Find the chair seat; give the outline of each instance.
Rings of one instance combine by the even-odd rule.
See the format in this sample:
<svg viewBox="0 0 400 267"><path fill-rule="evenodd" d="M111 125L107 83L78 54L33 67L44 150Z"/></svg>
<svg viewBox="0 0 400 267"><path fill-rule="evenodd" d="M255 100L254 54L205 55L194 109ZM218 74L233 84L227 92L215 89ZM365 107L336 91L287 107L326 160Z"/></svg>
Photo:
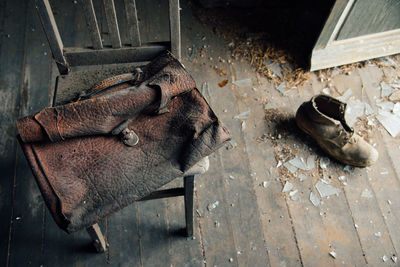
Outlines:
<svg viewBox="0 0 400 267"><path fill-rule="evenodd" d="M57 78L54 100L54 106L66 104L67 103L74 99L76 99L80 92L82 92L90 88L98 82L110 77L118 75L124 73L131 73L138 67L146 65L146 62L135 62L137 63L121 64L117 64L97 66L91 66L85 69L81 68L66 75L59 75Z"/></svg>
<svg viewBox="0 0 400 267"><path fill-rule="evenodd" d="M209 167L209 158L207 157L203 157L199 162L184 173L184 176L189 176L203 174L208 171Z"/></svg>

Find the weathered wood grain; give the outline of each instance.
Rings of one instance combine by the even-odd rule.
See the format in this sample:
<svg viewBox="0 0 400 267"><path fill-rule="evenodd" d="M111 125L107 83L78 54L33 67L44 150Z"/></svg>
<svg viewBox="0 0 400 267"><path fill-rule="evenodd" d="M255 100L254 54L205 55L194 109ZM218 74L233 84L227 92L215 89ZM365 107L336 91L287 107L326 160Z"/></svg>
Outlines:
<svg viewBox="0 0 400 267"><path fill-rule="evenodd" d="M40 265L44 256L42 252L44 231L43 227L45 210L45 205L34 178L21 149L17 148L17 160L15 193L15 200L13 206L13 230L10 248L10 266L26 266L30 264L36 265ZM23 84L20 90L19 109L18 117L26 116L43 108L49 106L48 89L52 63L51 52L48 46L41 45L45 37L44 33L40 30L41 24L35 10L33 1L29 1L28 5L27 22L26 27L23 31L27 41L24 49L25 55L25 59L22 78Z"/></svg>
<svg viewBox="0 0 400 267"><path fill-rule="evenodd" d="M63 54L63 50L64 46L54 17L52 9L48 0L35 0L36 7L49 43L52 53L61 74L65 74L69 72L69 67L67 62Z"/></svg>
<svg viewBox="0 0 400 267"><path fill-rule="evenodd" d="M91 39L93 48L96 49L100 49L104 48L102 43L99 29L95 12L92 0L84 0L82 1L82 5L85 15L86 21Z"/></svg>
<svg viewBox="0 0 400 267"><path fill-rule="evenodd" d="M124 0L125 8L125 12L127 24L127 32L129 43L132 46L141 46L141 40L140 35L138 18L136 5L136 1L134 0Z"/></svg>
<svg viewBox="0 0 400 267"><path fill-rule="evenodd" d="M181 36L180 15L180 9L179 0L169 0L169 20L170 32L171 50L172 54L174 54L180 61L181 55Z"/></svg>
<svg viewBox="0 0 400 267"><path fill-rule="evenodd" d="M15 120L19 117L20 98L23 85L24 48L25 44L26 14L28 6L26 2L21 3L16 1L6 1L2 3L2 28L0 52L0 102L2 103L0 107L0 132L2 133L0 137L0 170L1 174L0 187L0 266L8 266L10 257L9 253L10 239L12 236L14 224L17 223L16 216L13 210L13 204L15 203L14 192L14 188L16 181L16 176L17 160L16 153L17 143L15 137L16 133Z"/></svg>
<svg viewBox="0 0 400 267"><path fill-rule="evenodd" d="M356 0L348 15L346 16L346 20L339 32L336 40L342 40L350 38L392 30L400 28L400 2L396 0L382 0L378 1L372 0Z"/></svg>
<svg viewBox="0 0 400 267"><path fill-rule="evenodd" d="M108 32L110 36L111 42L113 48L120 48L122 47L120 35L117 18L115 9L114 0L103 0L103 3L105 11L106 19L107 17Z"/></svg>

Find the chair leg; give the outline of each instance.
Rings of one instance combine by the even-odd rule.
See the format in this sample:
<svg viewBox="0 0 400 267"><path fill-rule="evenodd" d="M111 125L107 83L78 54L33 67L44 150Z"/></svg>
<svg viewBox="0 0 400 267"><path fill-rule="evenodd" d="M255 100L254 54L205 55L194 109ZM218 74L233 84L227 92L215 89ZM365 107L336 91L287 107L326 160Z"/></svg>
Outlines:
<svg viewBox="0 0 400 267"><path fill-rule="evenodd" d="M93 245L94 245L97 252L101 253L106 251L107 249L105 240L100 228L98 224L97 223L91 226L86 229L89 235L93 241Z"/></svg>
<svg viewBox="0 0 400 267"><path fill-rule="evenodd" d="M194 176L187 176L185 177L184 178L184 189L185 193L184 197L185 207L186 232L186 234L189 238L193 236L193 232L194 224L193 226L194 205Z"/></svg>

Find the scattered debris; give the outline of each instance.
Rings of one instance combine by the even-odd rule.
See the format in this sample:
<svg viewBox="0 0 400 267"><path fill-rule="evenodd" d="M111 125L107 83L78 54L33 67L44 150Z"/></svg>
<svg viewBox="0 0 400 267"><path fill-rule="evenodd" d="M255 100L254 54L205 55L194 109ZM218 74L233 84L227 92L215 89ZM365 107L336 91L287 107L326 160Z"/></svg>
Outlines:
<svg viewBox="0 0 400 267"><path fill-rule="evenodd" d="M211 97L212 97L212 96L209 84L207 83L209 82L203 82L201 92L203 96L209 95L207 96Z"/></svg>
<svg viewBox="0 0 400 267"><path fill-rule="evenodd" d="M395 68L397 65L398 64L389 57L381 57L376 59L380 62L379 63L385 66L387 66Z"/></svg>
<svg viewBox="0 0 400 267"><path fill-rule="evenodd" d="M276 168L280 168L278 167L282 166L282 162L279 160L277 164Z"/></svg>
<svg viewBox="0 0 400 267"><path fill-rule="evenodd" d="M264 181L262 184L263 187L266 188L270 185L270 181Z"/></svg>
<svg viewBox="0 0 400 267"><path fill-rule="evenodd" d="M219 201L215 201L214 203L210 203L207 207L208 211L210 211L210 212L214 209L219 205Z"/></svg>
<svg viewBox="0 0 400 267"><path fill-rule="evenodd" d="M278 108L277 104L273 102L269 102L271 103L267 103L264 107L264 109L274 109Z"/></svg>
<svg viewBox="0 0 400 267"><path fill-rule="evenodd" d="M252 85L252 81L251 78L245 78L247 79L237 80L232 82L232 84L236 84L234 85L241 87L247 86L251 86Z"/></svg>
<svg viewBox="0 0 400 267"><path fill-rule="evenodd" d="M349 172L352 172L354 169L355 168L349 165L345 165L343 169L343 171L351 173Z"/></svg>
<svg viewBox="0 0 400 267"><path fill-rule="evenodd" d="M224 80L217 84L221 87L224 87L228 82L227 78L226 80Z"/></svg>
<svg viewBox="0 0 400 267"><path fill-rule="evenodd" d="M196 209L196 213L197 213L199 217L202 217L203 214L202 213L200 210Z"/></svg>
<svg viewBox="0 0 400 267"><path fill-rule="evenodd" d="M298 190L296 189L294 190L290 192L289 193L290 198L291 197L295 196L298 192Z"/></svg>
<svg viewBox="0 0 400 267"><path fill-rule="evenodd" d="M330 159L326 157L322 157L321 159L320 157L320 166L322 169L326 169L329 165L330 163Z"/></svg>
<svg viewBox="0 0 400 267"><path fill-rule="evenodd" d="M246 128L246 122L244 121L241 122L241 128L243 132Z"/></svg>
<svg viewBox="0 0 400 267"><path fill-rule="evenodd" d="M329 95L331 94L330 89L328 88L324 88L322 91L324 94Z"/></svg>
<svg viewBox="0 0 400 267"><path fill-rule="evenodd" d="M250 108L249 110L235 116L232 118L237 119L243 120L247 119L251 111Z"/></svg>
<svg viewBox="0 0 400 267"><path fill-rule="evenodd" d="M194 44L193 43L192 48L188 48L189 53L190 51L189 57L189 61L192 62L196 55L196 48Z"/></svg>
<svg viewBox="0 0 400 267"><path fill-rule="evenodd" d="M282 66L280 62L276 62L268 66L268 69L272 72L272 76L274 77L278 76L279 78L283 79L284 77L282 70ZM265 60L263 63L264 64Z"/></svg>
<svg viewBox="0 0 400 267"><path fill-rule="evenodd" d="M279 91L281 94L285 96L286 90L286 83L284 82L275 87L275 89Z"/></svg>
<svg viewBox="0 0 400 267"><path fill-rule="evenodd" d="M388 257L385 255L382 256L382 261L385 262L388 260Z"/></svg>
<svg viewBox="0 0 400 267"><path fill-rule="evenodd" d="M335 259L336 259L337 253L334 251L332 251L328 254Z"/></svg>
<svg viewBox="0 0 400 267"><path fill-rule="evenodd" d="M311 191L310 194L309 198L311 202L314 206L319 206L320 202L319 198L315 195L317 194L313 194L315 193Z"/></svg>
<svg viewBox="0 0 400 267"><path fill-rule="evenodd" d="M325 182L319 181L315 184L316 188L322 198L325 197L340 193L340 190L330 185L323 183Z"/></svg>
<svg viewBox="0 0 400 267"><path fill-rule="evenodd" d="M369 189L366 189L362 192L361 197L368 198L373 198L373 194L372 193Z"/></svg>
<svg viewBox="0 0 400 267"><path fill-rule="evenodd" d="M293 189L293 184L289 183L291 182L286 182L282 190L282 194L283 193L287 192Z"/></svg>

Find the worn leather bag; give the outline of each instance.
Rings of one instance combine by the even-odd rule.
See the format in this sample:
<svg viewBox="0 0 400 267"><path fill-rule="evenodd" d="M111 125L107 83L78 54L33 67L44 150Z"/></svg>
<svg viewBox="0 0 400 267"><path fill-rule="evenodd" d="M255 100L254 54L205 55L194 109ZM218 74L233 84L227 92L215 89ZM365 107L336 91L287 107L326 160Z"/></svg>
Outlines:
<svg viewBox="0 0 400 267"><path fill-rule="evenodd" d="M97 84L93 88L81 93L74 102L44 109L34 115L25 117L17 121L20 143L32 170L45 201L59 227L70 233L89 226L114 212L147 195L183 174L200 160L209 155L229 140L229 132L221 123L197 89L193 79L179 62L169 53L165 53L134 73L125 74L110 78Z"/></svg>

